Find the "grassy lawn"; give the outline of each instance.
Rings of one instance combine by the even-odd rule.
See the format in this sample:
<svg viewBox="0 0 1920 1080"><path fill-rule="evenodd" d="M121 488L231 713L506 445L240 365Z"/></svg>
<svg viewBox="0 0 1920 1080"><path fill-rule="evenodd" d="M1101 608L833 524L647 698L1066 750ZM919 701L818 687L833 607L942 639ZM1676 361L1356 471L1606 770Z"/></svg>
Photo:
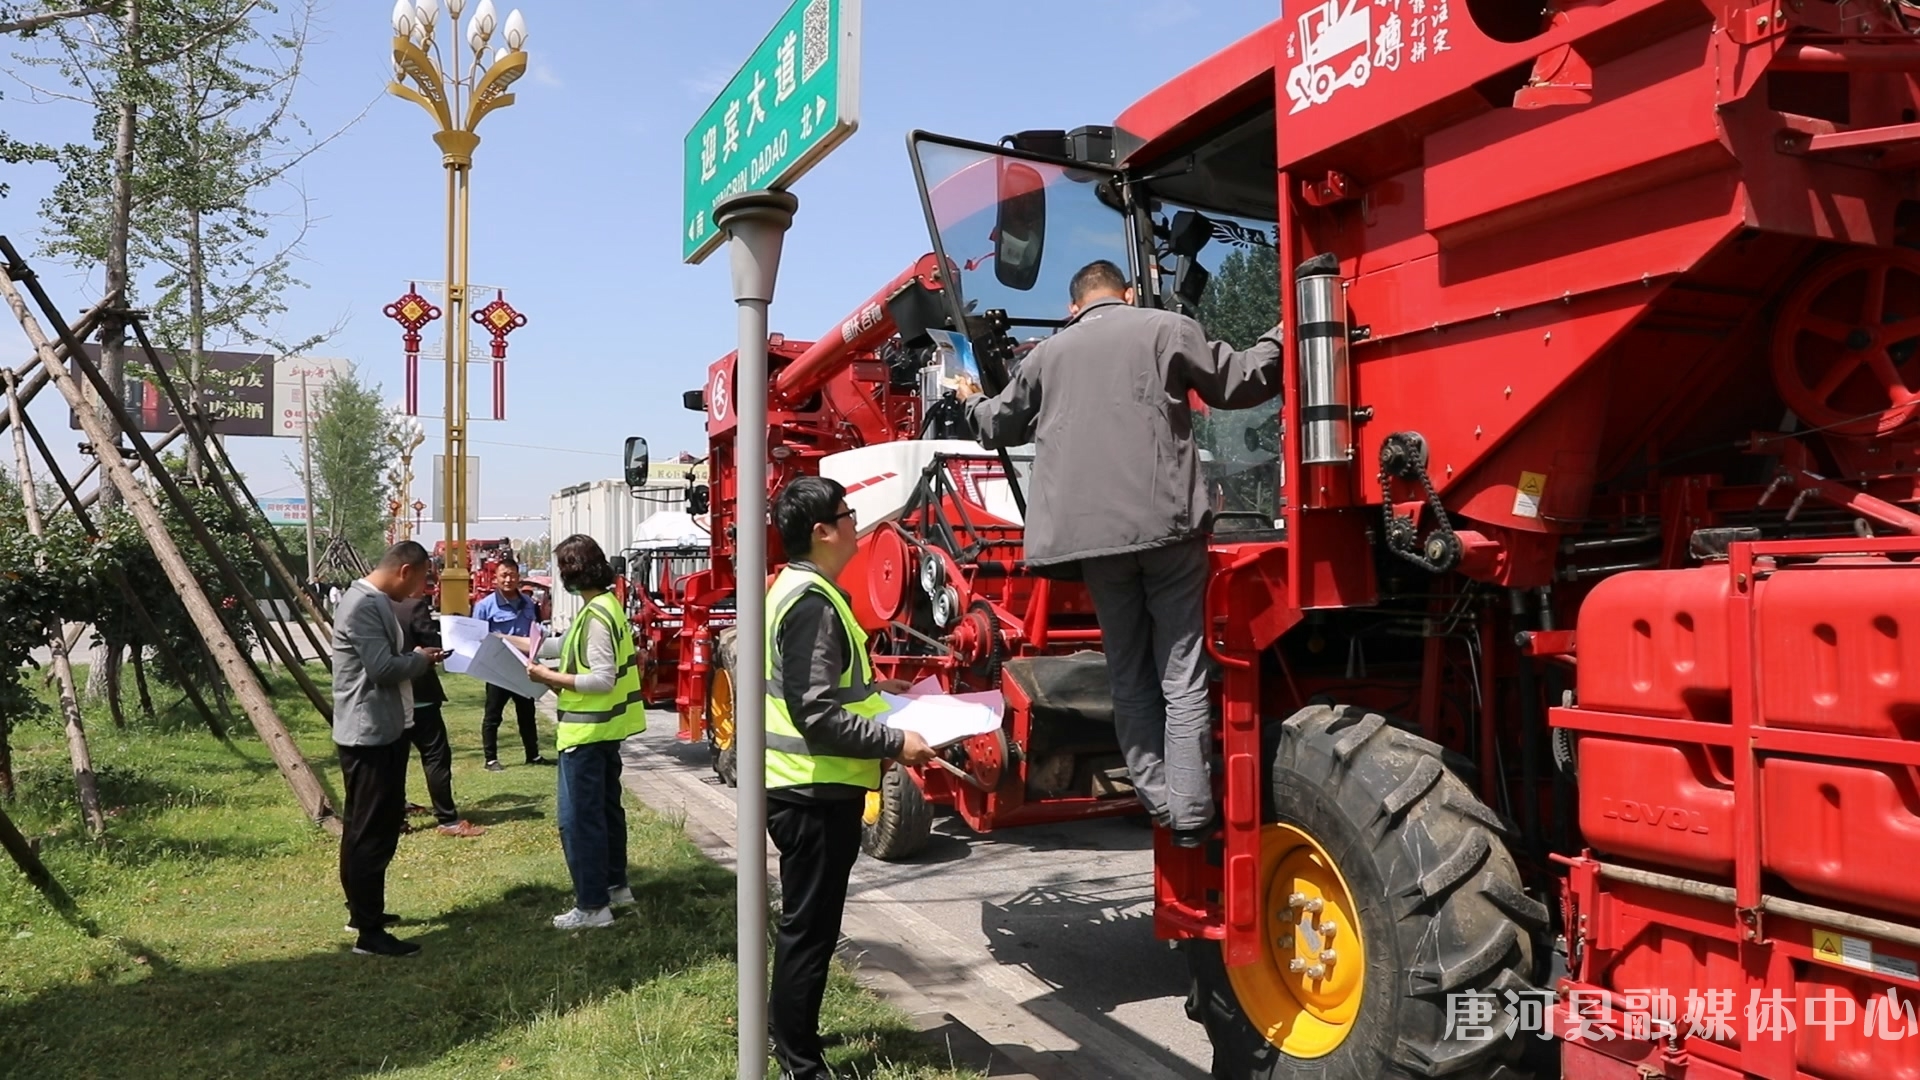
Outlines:
<svg viewBox="0 0 1920 1080"><path fill-rule="evenodd" d="M0 1077L590 1077L714 1080L734 1075L734 878L702 858L676 826L630 806L632 883L640 904L606 930L560 934L547 921L572 899L554 825L553 769L518 766L490 775L479 754L480 683L450 676L447 715L456 753L454 791L463 814L491 831L478 841L439 837L418 817L390 872L389 908L407 919L395 932L424 946L422 956L399 960L352 956L337 879L337 842L305 822L265 750L238 718L232 745L218 743L182 711L117 732L102 717L89 720L93 752L110 818L105 841L88 840L75 807L63 739L48 719L14 732L19 798L7 808L77 903L78 919L57 914L0 855ZM918 1042L902 1017L836 973L823 1017L839 1075L898 1080L970 1077ZM338 805L338 770L325 725L284 678L280 710ZM416 757L409 779L411 801L427 801ZM509 719L502 742L519 745Z"/></svg>

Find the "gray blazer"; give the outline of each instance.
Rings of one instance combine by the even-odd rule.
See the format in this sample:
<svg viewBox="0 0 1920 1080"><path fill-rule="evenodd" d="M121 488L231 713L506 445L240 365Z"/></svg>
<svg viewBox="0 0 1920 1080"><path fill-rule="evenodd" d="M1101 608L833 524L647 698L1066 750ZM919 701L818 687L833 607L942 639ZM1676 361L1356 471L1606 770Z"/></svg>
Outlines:
<svg viewBox="0 0 1920 1080"><path fill-rule="evenodd" d="M966 414L978 440L989 448L1035 445L1025 542L1026 562L1039 567L1166 546L1208 533L1213 520L1193 433L1189 391L1214 408L1245 409L1279 397L1281 341L1278 325L1243 353L1209 340L1198 322L1178 313L1133 307L1108 299L1085 307L1077 319L1029 353L1013 382L996 397L969 400Z"/></svg>
<svg viewBox="0 0 1920 1080"><path fill-rule="evenodd" d="M432 668L425 655L403 650L401 629L389 598L362 579L354 582L342 598L334 615L332 640L334 709L333 738L336 744L346 746L382 746L403 738L410 708L407 698L413 680Z"/></svg>

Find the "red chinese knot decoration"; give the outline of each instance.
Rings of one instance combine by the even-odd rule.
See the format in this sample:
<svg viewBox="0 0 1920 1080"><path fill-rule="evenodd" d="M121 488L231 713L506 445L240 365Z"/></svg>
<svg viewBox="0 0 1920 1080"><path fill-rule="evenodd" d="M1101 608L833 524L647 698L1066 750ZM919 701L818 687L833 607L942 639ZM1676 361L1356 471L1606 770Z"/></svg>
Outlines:
<svg viewBox="0 0 1920 1080"><path fill-rule="evenodd" d="M471 319L491 334L491 355L493 359L494 420L505 420L505 392L504 361L507 354L508 336L515 330L526 325L527 317L505 302L503 292L497 292L495 300L472 314Z"/></svg>
<svg viewBox="0 0 1920 1080"><path fill-rule="evenodd" d="M383 309L385 315L399 323L405 331L403 338L406 355L406 378L405 411L408 415L418 415L418 371L419 353L422 339L420 331L425 325L440 318L442 311L417 293L417 283L410 283L408 293Z"/></svg>

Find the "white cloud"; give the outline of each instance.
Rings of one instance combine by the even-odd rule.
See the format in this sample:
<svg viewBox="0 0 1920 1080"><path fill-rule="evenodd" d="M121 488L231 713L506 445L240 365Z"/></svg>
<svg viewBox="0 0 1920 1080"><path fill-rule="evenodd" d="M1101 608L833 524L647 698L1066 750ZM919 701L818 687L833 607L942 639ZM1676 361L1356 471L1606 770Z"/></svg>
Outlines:
<svg viewBox="0 0 1920 1080"><path fill-rule="evenodd" d="M539 85L558 88L564 85L561 80L550 65L543 61L533 61L529 67L529 76L533 82Z"/></svg>
<svg viewBox="0 0 1920 1080"><path fill-rule="evenodd" d="M689 97L703 104L711 102L728 84L735 72L733 68L708 68L697 75L681 82Z"/></svg>

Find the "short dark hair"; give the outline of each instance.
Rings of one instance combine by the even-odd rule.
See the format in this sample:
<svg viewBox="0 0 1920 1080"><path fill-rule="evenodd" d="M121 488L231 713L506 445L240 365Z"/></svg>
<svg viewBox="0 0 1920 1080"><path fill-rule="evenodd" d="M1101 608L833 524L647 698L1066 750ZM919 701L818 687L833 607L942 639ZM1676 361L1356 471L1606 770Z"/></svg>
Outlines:
<svg viewBox="0 0 1920 1080"><path fill-rule="evenodd" d="M503 569L512 568L516 573L520 573L522 569L521 565L516 559L500 559L495 562L494 569L496 573Z"/></svg>
<svg viewBox="0 0 1920 1080"><path fill-rule="evenodd" d="M600 546L590 537L583 534L575 534L562 541L554 550L554 556L562 586L569 589L610 589L615 582L616 574Z"/></svg>
<svg viewBox="0 0 1920 1080"><path fill-rule="evenodd" d="M394 544L385 551L378 563L378 568L384 570L405 570L429 564L432 559L425 547L416 541L406 540Z"/></svg>
<svg viewBox="0 0 1920 1080"><path fill-rule="evenodd" d="M1082 304L1089 295L1096 292L1123 293L1130 285L1123 271L1113 262L1106 260L1096 260L1077 271L1070 282L1070 301L1076 305Z"/></svg>
<svg viewBox="0 0 1920 1080"><path fill-rule="evenodd" d="M815 525L832 523L836 519L839 504L845 499L846 490L839 482L819 476L803 476L792 481L778 496L773 507L773 518L787 558L791 560L803 558L811 553L813 542L812 532Z"/></svg>

